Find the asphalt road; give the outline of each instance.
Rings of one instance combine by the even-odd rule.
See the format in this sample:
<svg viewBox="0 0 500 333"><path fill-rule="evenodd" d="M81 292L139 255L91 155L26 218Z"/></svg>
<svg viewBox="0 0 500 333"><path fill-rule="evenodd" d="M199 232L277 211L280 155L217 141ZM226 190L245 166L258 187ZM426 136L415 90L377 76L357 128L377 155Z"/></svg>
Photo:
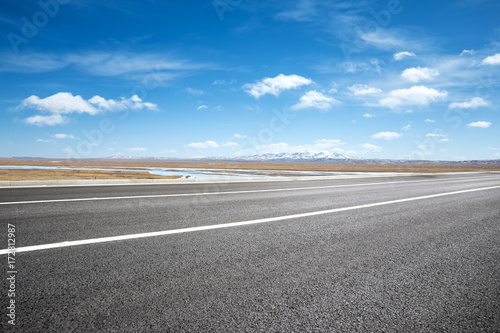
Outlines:
<svg viewBox="0 0 500 333"><path fill-rule="evenodd" d="M15 297L9 297L8 255L2 250L0 259L3 275L1 314L3 331L40 332L500 332L500 174L481 174L247 183L128 186L102 186L0 189L0 207L1 249L7 249L8 224L15 226ZM9 324L7 305L15 299L15 327Z"/></svg>

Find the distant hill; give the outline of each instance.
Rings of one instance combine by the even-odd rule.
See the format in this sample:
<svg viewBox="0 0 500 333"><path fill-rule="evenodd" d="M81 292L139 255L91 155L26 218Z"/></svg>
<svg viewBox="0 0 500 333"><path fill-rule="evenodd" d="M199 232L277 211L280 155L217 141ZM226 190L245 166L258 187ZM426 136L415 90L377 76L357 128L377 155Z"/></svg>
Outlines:
<svg viewBox="0 0 500 333"><path fill-rule="evenodd" d="M500 159L476 160L449 161L414 160L392 159L368 159L357 157L348 156L344 154L328 152L324 151L320 152L308 152L282 153L270 153L253 155L236 157L220 157L190 158L148 157L142 157L118 155L112 156L105 159L118 160L163 161L210 161L253 162L272 162L295 163L326 163L349 164L387 165L392 165L396 164L403 165L500 165Z"/></svg>

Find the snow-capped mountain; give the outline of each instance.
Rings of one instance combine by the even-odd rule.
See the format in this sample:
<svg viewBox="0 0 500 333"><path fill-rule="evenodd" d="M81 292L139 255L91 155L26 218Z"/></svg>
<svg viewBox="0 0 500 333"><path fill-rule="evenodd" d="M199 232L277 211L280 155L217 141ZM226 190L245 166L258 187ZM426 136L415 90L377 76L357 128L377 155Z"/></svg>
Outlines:
<svg viewBox="0 0 500 333"><path fill-rule="evenodd" d="M294 160L317 161L346 160L357 159L343 154L330 152L326 151L316 152L304 151L306 152L282 153L270 153L255 155L247 156L243 156L236 159L243 160L263 161L282 160Z"/></svg>

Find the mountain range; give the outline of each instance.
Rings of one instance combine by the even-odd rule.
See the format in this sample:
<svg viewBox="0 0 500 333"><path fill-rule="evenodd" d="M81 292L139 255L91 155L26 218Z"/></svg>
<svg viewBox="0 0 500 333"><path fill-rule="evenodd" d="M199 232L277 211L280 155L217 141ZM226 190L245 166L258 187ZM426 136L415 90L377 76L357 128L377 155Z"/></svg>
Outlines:
<svg viewBox="0 0 500 333"><path fill-rule="evenodd" d="M478 160L450 161L417 160L399 159L368 159L350 156L343 154L325 151L315 152L305 151L303 152L277 153L269 153L252 155L235 157L215 157L193 158L189 159L185 158L153 157L142 157L118 155L112 156L108 159L128 160L182 161L189 160L211 161L254 162L280 162L313 163L326 163L349 164L373 164L377 165L386 164L400 164L404 165L419 164L438 165L436 164L451 165L500 165L500 159Z"/></svg>

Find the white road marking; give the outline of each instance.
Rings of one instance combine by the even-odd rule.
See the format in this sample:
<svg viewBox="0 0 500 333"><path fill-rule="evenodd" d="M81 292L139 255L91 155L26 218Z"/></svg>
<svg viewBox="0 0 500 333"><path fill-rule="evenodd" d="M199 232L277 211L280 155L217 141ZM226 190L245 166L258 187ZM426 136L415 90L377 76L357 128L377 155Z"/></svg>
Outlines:
<svg viewBox="0 0 500 333"><path fill-rule="evenodd" d="M351 187L366 186L383 185L407 183L430 182L437 182L453 180L468 181L495 179L500 179L497 177L482 177L478 178L453 178L434 180L436 179L428 180L400 181L356 184L336 185L316 186L312 187L290 188L269 189L257 190L233 191L222 192L198 193L172 194L151 195L131 196L83 198L65 199L39 200L10 202L0 202L0 205L13 205L26 204L47 203L70 202L95 201L106 200L119 200L134 199L157 198L175 197L198 196L224 195L227 194L246 194L255 193L276 192L319 189L336 188Z"/></svg>
<svg viewBox="0 0 500 333"><path fill-rule="evenodd" d="M289 215L238 222L203 226L153 232L116 236L90 239L74 241L68 241L56 243L30 246L16 248L15 252L27 252L50 249L109 242L124 240L170 235L175 234L227 228L273 222L278 221L301 218L353 210L362 209L386 205L413 201L467 193L495 189L499 189L500 186L487 187L465 190L408 198L367 204L305 213ZM5 249L0 251L0 255L13 252L11 250Z"/></svg>

